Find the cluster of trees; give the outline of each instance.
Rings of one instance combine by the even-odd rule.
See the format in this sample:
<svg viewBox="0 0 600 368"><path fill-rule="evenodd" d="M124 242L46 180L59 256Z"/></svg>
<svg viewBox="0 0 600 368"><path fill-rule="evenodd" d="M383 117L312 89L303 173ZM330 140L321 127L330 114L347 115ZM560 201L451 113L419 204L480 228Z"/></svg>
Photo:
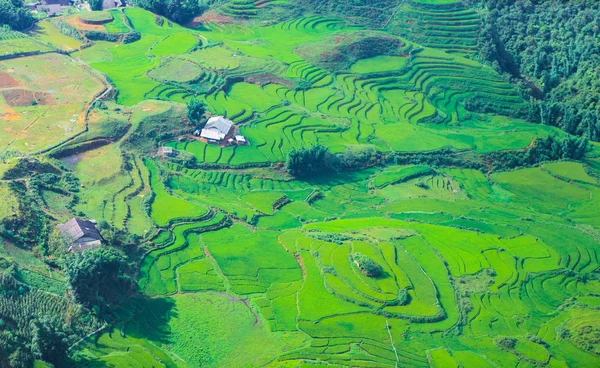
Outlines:
<svg viewBox="0 0 600 368"><path fill-rule="evenodd" d="M91 10L95 11L99 11L103 10L103 0L88 0L89 5Z"/></svg>
<svg viewBox="0 0 600 368"><path fill-rule="evenodd" d="M186 23L192 20L193 18L207 10L214 0L134 0L135 4L156 14L161 15L177 23Z"/></svg>
<svg viewBox="0 0 600 368"><path fill-rule="evenodd" d="M581 137L567 137L561 140L549 135L546 139L537 139L532 146L523 151L504 151L490 153L484 158L492 163L492 170L506 170L524 166L528 166L547 161L552 161L566 159L578 160L583 159L589 148L587 138Z"/></svg>
<svg viewBox="0 0 600 368"><path fill-rule="evenodd" d="M334 173L339 170L340 164L338 157L330 152L329 148L319 144L317 144L308 148L294 148L288 153L285 165L287 172L296 177L308 177L317 176L325 174Z"/></svg>
<svg viewBox="0 0 600 368"><path fill-rule="evenodd" d="M294 148L288 153L285 164L286 170L292 175L296 177L311 177L336 173L342 170L354 170L368 167L377 164L381 159L380 153L375 149L371 147L351 148L347 148L344 153L338 154L331 153L328 147L320 144L316 144L308 148Z"/></svg>
<svg viewBox="0 0 600 368"><path fill-rule="evenodd" d="M76 301L100 313L104 313L128 299L136 290L136 284L129 275L129 267L126 256L118 250L112 247L101 247L76 254L66 260L65 272L69 288Z"/></svg>
<svg viewBox="0 0 600 368"><path fill-rule="evenodd" d="M68 347L83 334L98 327L98 321L92 316L87 315L84 311L78 308L72 308L64 298L50 295L37 289L33 289L16 280L17 268L15 264L0 258L0 367L28 368L33 366L33 360L41 360L59 367L67 366L68 354Z"/></svg>
<svg viewBox="0 0 600 368"><path fill-rule="evenodd" d="M374 28L380 28L382 24L387 22L401 0L304 0L300 0L295 3L300 7L311 12L328 16L334 15L348 20L355 24L370 26Z"/></svg>
<svg viewBox="0 0 600 368"><path fill-rule="evenodd" d="M524 94L536 97L531 99L532 109L528 118L533 121L558 127L572 134L583 136L595 141L600 141L600 2L593 0L570 1L550 0L484 0L486 10L483 28L480 37L480 57L493 65L497 70L510 76Z"/></svg>
<svg viewBox="0 0 600 368"><path fill-rule="evenodd" d="M34 23L34 19L30 11L24 7L24 4L22 0L0 0L0 25L7 25L16 30L21 30L29 27Z"/></svg>

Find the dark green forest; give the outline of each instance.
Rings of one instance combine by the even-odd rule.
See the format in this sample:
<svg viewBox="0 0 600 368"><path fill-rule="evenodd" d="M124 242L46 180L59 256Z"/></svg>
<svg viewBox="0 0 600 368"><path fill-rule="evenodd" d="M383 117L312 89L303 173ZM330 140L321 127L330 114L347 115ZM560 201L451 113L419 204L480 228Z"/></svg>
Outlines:
<svg viewBox="0 0 600 368"><path fill-rule="evenodd" d="M594 141L600 141L600 106L599 102L600 94L600 2L587 0L563 1L485 0L484 19L483 28L480 34L480 57L491 64L498 70L506 74L516 83L520 85L523 91L531 96L530 120L544 124L558 127L572 134L584 136Z"/></svg>

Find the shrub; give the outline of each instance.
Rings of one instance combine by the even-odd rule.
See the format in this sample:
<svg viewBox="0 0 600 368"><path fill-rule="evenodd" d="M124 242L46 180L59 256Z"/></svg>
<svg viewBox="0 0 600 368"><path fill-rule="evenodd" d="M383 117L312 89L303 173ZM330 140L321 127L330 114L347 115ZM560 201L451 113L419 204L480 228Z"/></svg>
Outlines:
<svg viewBox="0 0 600 368"><path fill-rule="evenodd" d="M137 41L141 38L141 34L138 32L130 32L124 35L122 42L125 44L130 43Z"/></svg>
<svg viewBox="0 0 600 368"><path fill-rule="evenodd" d="M501 348L511 349L511 350L515 348L517 340L515 338L507 337L501 337L503 338L499 338L496 342L497 346Z"/></svg>
<svg viewBox="0 0 600 368"><path fill-rule="evenodd" d="M367 256L357 252L353 256L353 260L364 274L369 277L376 278L382 275L383 270L381 266L376 262Z"/></svg>
<svg viewBox="0 0 600 368"><path fill-rule="evenodd" d="M308 177L337 172L340 166L340 161L338 157L331 153L327 147L318 144L308 148L302 148L298 149L294 148L289 152L285 163L286 169L291 175L298 177Z"/></svg>
<svg viewBox="0 0 600 368"><path fill-rule="evenodd" d="M191 98L187 103L187 116L188 120L192 123L198 123L202 119L204 114L206 110L206 106L202 100L198 98Z"/></svg>

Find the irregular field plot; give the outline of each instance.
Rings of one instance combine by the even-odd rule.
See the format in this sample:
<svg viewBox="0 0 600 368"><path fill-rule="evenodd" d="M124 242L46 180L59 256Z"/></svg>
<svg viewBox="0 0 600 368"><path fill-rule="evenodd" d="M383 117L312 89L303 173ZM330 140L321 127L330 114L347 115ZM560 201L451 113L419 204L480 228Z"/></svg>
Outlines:
<svg viewBox="0 0 600 368"><path fill-rule="evenodd" d="M3 61L0 67L0 75L5 75L4 79L14 80L11 86L0 86L0 108L2 118L5 123L0 134L0 151L11 149L29 153L42 150L58 143L82 131L84 127L84 110L89 102L104 89L102 82L91 72L67 57L59 54L47 54Z"/></svg>

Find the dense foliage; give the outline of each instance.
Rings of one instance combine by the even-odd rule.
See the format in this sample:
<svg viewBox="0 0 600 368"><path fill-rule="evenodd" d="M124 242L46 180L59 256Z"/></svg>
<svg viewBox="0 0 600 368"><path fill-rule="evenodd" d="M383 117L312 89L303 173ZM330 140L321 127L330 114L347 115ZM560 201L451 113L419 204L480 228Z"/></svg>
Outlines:
<svg viewBox="0 0 600 368"><path fill-rule="evenodd" d="M16 265L12 265L0 257L0 286L0 367L31 367L34 359L42 360L58 366L65 366L68 347L78 339L92 330L98 328L98 321L93 317L89 315L78 306L70 303L64 298L28 286L16 280Z"/></svg>
<svg viewBox="0 0 600 368"><path fill-rule="evenodd" d="M531 88L531 94L539 99L532 102L534 106L530 119L548 125L557 126L572 134L581 135L595 141L600 141L600 78L600 2L584 0L564 2L556 0L548 1L527 1L485 0L487 11L484 20L484 26L480 36L480 54L482 58L492 63L498 70L507 73L526 89Z"/></svg>
<svg viewBox="0 0 600 368"><path fill-rule="evenodd" d="M545 139L539 139L534 142L532 146L523 151L509 152L495 152L487 155L487 159L493 161L492 168L498 170L512 169L517 167L528 166L543 162L565 159L574 160L579 160L583 158L588 149L588 140L584 138L567 137L561 140L557 139L552 136L550 136Z"/></svg>
<svg viewBox="0 0 600 368"><path fill-rule="evenodd" d="M178 23L185 23L189 21L206 10L212 1L184 0L135 0L136 5L160 15L162 15Z"/></svg>
<svg viewBox="0 0 600 368"><path fill-rule="evenodd" d="M360 253L355 253L353 256L353 260L360 269L366 276L375 278L380 277L383 271L381 266L376 262L372 259L365 255Z"/></svg>
<svg viewBox="0 0 600 368"><path fill-rule="evenodd" d="M206 110L206 106L202 100L198 98L191 98L187 103L187 118L190 123L198 123L202 118Z"/></svg>
<svg viewBox="0 0 600 368"><path fill-rule="evenodd" d="M73 296L78 302L91 307L96 307L102 310L118 304L128 297L134 289L134 284L131 278L127 273L129 268L125 257L120 251L110 247L102 247L75 255L66 262L66 272L67 280Z"/></svg>
<svg viewBox="0 0 600 368"><path fill-rule="evenodd" d="M103 10L103 1L101 0L89 0L89 3L91 10L95 11L99 11Z"/></svg>
<svg viewBox="0 0 600 368"><path fill-rule="evenodd" d="M286 170L292 175L298 177L308 177L321 175L336 172L339 167L339 160L335 155L330 152L328 147L318 144L307 148L293 148L289 153L286 160Z"/></svg>
<svg viewBox="0 0 600 368"><path fill-rule="evenodd" d="M394 55L398 53L402 43L399 39L395 37L382 32L366 31L357 31L325 39L317 44L310 43L299 47L295 50L298 54L315 65L331 71L335 71L344 70L348 68L354 63L359 60L382 55Z"/></svg>
<svg viewBox="0 0 600 368"><path fill-rule="evenodd" d="M34 19L31 13L28 9L23 7L23 3L22 0L0 0L0 26L5 24L16 30L21 30L30 27L33 23Z"/></svg>

